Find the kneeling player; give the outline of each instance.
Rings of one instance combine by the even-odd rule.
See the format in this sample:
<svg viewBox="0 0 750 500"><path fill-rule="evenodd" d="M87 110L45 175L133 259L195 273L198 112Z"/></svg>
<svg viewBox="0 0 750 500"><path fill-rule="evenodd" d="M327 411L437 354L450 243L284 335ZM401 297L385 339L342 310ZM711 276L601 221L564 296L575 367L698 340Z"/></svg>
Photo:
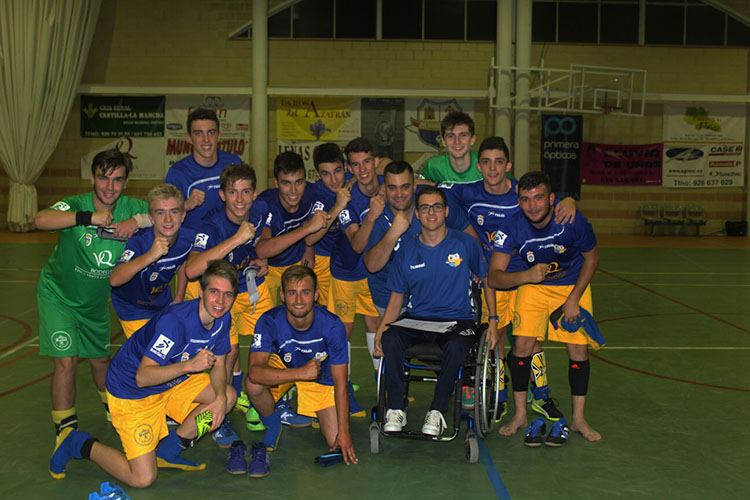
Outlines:
<svg viewBox="0 0 750 500"><path fill-rule="evenodd" d="M172 305L156 316L126 341L112 360L106 381L112 423L119 434L125 453L101 444L88 433L69 428L63 429L50 461L50 473L55 480L65 477L65 469L70 458L88 458L117 479L133 487L147 487L157 478L157 466L201 471L206 466L182 458L179 454L199 436L196 418L208 410L213 418L210 430L218 428L236 396L234 390L226 384L225 359L229 349L230 310L237 292L238 282L236 273L228 262L214 260L203 275L199 299ZM167 430L166 415L182 423L177 429ZM240 441L233 450L244 459L245 447Z"/></svg>

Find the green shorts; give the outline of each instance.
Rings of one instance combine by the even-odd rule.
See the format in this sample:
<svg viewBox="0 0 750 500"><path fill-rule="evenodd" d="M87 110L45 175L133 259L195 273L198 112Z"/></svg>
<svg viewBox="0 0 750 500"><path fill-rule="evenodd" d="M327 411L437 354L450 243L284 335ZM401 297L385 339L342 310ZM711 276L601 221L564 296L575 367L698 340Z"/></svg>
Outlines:
<svg viewBox="0 0 750 500"><path fill-rule="evenodd" d="M100 311L82 313L71 307L64 304L53 294L40 283L37 289L37 299L39 315L39 334L40 354L55 357L71 357L76 356L89 359L101 358L109 356L110 338L110 320L108 304L104 304Z"/></svg>

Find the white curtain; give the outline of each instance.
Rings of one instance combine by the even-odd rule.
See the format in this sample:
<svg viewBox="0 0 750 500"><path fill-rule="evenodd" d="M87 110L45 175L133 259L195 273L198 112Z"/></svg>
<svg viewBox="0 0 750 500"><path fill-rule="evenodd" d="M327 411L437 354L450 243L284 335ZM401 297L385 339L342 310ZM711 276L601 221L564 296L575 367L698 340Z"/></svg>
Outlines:
<svg viewBox="0 0 750 500"><path fill-rule="evenodd" d="M57 146L84 69L102 0L1 0L0 5L0 162L10 179L9 207L7 221L11 231L21 232L33 230L33 218L38 209L35 183L41 173L45 163Z"/></svg>

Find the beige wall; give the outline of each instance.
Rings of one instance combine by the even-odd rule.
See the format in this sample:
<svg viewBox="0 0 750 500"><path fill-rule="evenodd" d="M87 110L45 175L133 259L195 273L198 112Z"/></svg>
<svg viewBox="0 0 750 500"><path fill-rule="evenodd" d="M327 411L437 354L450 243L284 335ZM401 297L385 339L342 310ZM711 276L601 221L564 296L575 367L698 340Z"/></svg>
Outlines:
<svg viewBox="0 0 750 500"><path fill-rule="evenodd" d="M226 40L228 34L251 18L252 3L245 0L180 1L110 0L104 1L82 84L157 86L252 86L251 42ZM470 42L440 42L272 40L269 47L269 86L410 88L483 89L487 88L487 68L495 49L492 43ZM648 70L648 92L736 94L747 93L748 49L632 47L551 44L533 46L532 63L563 69L571 63L639 68ZM720 230L724 220L744 219L746 188L679 190L656 187L622 188L583 186L580 207L591 219L597 231L605 233L639 233L644 229L637 215L640 202L649 201L705 204L710 221L707 231ZM90 189L89 181L79 179L80 156L108 141L79 138L79 104L76 98L59 144L38 183L40 207L46 207L65 195ZM584 115L584 141L634 144L661 141L662 126L661 105L652 104L643 118ZM492 132L492 118L486 101L475 102L478 141ZM534 114L531 123L531 169L539 169L539 116ZM3 226L7 209L7 176L0 177L0 213ZM141 197L154 182L132 181L126 192ZM269 152L275 152L273 102L269 107Z"/></svg>

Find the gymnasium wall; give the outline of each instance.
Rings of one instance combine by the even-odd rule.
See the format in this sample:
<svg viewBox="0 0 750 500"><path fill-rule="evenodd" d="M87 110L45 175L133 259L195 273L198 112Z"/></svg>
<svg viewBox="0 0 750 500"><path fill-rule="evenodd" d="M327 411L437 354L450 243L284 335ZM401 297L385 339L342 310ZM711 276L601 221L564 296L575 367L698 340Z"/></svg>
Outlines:
<svg viewBox="0 0 750 500"><path fill-rule="evenodd" d="M251 18L252 3L244 0L181 1L113 0L103 4L82 84L154 86L252 86L251 41L228 41L227 35ZM486 89L487 69L494 51L493 43L473 42L271 40L269 44L269 87L338 87ZM747 94L748 49L567 45L533 45L532 62L562 69L572 63L648 69L648 92L727 94ZM700 203L706 206L709 223L704 233L720 230L725 220L745 219L745 188L676 190L657 187L600 187L583 185L580 209L589 217L599 233L637 234L643 231L638 208L642 202ZM59 144L37 184L40 208L47 207L65 195L90 190L90 182L79 178L80 157L109 140L80 138L79 101L75 99ZM662 104L650 104L643 119L617 116L584 115L584 141L632 144L662 141ZM477 143L492 131L492 117L486 101L475 101ZM539 115L533 114L531 124L531 169L539 169L540 142ZM6 227L8 179L0 176L0 222ZM126 192L134 196L144 196L154 181L131 181ZM273 99L269 104L269 155L275 151Z"/></svg>

